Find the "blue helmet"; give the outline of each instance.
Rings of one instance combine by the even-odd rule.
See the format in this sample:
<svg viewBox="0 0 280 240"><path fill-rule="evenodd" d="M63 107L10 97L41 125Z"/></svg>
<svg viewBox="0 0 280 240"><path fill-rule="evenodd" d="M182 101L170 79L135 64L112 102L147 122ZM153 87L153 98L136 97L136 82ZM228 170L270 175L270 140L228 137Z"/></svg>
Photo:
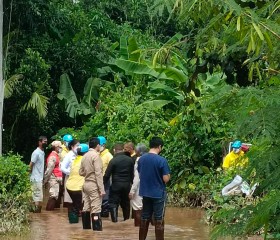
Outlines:
<svg viewBox="0 0 280 240"><path fill-rule="evenodd" d="M107 142L105 137L103 136L98 136L99 142L100 140L100 145L103 145L107 143L105 142Z"/></svg>
<svg viewBox="0 0 280 240"><path fill-rule="evenodd" d="M241 141L237 140L232 143L232 148L240 148L242 145Z"/></svg>
<svg viewBox="0 0 280 240"><path fill-rule="evenodd" d="M72 135L68 134L67 134L63 136L63 141L68 142L72 141L73 139Z"/></svg>
<svg viewBox="0 0 280 240"><path fill-rule="evenodd" d="M88 152L89 148L88 144L82 143L79 145L80 151L82 153L84 153Z"/></svg>

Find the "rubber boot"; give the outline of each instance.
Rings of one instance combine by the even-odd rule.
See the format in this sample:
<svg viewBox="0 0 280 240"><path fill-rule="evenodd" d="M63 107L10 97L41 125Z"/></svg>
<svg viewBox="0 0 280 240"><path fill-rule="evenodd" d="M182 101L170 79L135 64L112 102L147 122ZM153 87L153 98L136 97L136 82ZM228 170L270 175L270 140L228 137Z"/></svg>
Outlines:
<svg viewBox="0 0 280 240"><path fill-rule="evenodd" d="M154 215L152 215L150 221L152 226L155 226L155 222Z"/></svg>
<svg viewBox="0 0 280 240"><path fill-rule="evenodd" d="M149 226L150 220L141 220L140 224L139 233L139 240L145 240L147 236Z"/></svg>
<svg viewBox="0 0 280 240"><path fill-rule="evenodd" d="M108 200L104 200L102 201L101 212L101 217L108 218L109 216L109 205Z"/></svg>
<svg viewBox="0 0 280 240"><path fill-rule="evenodd" d="M132 208L131 214L131 218L134 219L135 217L135 211L137 211Z"/></svg>
<svg viewBox="0 0 280 240"><path fill-rule="evenodd" d="M55 206L55 208L60 208L61 203L61 199L60 195L56 201Z"/></svg>
<svg viewBox="0 0 280 240"><path fill-rule="evenodd" d="M46 210L49 211L53 211L55 207L56 201L56 199L54 198L49 198L46 206Z"/></svg>
<svg viewBox="0 0 280 240"><path fill-rule="evenodd" d="M164 220L156 220L155 223L155 230L156 240L164 240Z"/></svg>
<svg viewBox="0 0 280 240"><path fill-rule="evenodd" d="M83 212L81 213L82 217L82 221L83 229L91 229L91 217L90 212Z"/></svg>
<svg viewBox="0 0 280 240"><path fill-rule="evenodd" d="M142 210L134 210L134 225L138 227L140 226L141 220L141 216Z"/></svg>
<svg viewBox="0 0 280 240"><path fill-rule="evenodd" d="M93 231L102 231L102 219L101 221L100 213L93 213L92 215L91 213L92 223L92 227Z"/></svg>
<svg viewBox="0 0 280 240"><path fill-rule="evenodd" d="M122 208L123 212L123 215L124 221L130 218L130 205L127 205L129 206L124 206L126 207Z"/></svg>
<svg viewBox="0 0 280 240"><path fill-rule="evenodd" d="M70 211L69 210L68 215L69 222L70 224L74 223L78 223L79 221L79 217L77 213L75 212L77 211L72 211L74 210Z"/></svg>
<svg viewBox="0 0 280 240"><path fill-rule="evenodd" d="M116 208L111 208L110 210L111 218L112 222L118 222L118 209Z"/></svg>
<svg viewBox="0 0 280 240"><path fill-rule="evenodd" d="M38 206L35 206L34 214L35 213L41 213L42 206L36 205Z"/></svg>

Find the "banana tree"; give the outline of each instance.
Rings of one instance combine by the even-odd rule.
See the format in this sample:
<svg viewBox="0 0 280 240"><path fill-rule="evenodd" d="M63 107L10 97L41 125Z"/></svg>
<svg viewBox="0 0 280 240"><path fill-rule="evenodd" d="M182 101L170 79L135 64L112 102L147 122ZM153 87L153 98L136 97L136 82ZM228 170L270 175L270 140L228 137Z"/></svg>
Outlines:
<svg viewBox="0 0 280 240"><path fill-rule="evenodd" d="M103 85L107 84L108 85L112 85L113 83L97 78L89 78L86 83L84 87L83 93L81 99L78 98L72 86L69 76L65 73L66 74L61 75L60 80L59 92L57 96L59 100L64 101L65 105L65 110L71 118L76 119L77 116L85 117L89 117L94 114L96 110L96 106L98 102L99 94L99 88Z"/></svg>
<svg viewBox="0 0 280 240"><path fill-rule="evenodd" d="M159 49L140 49L137 44L134 37L127 39L126 37L122 36L120 40L120 46L119 57L110 63L113 65L124 71L126 75L147 75L152 79L148 82L148 86L151 91L160 92L158 99L150 100L146 103L141 103L152 106L155 105L159 105L163 106L171 102L177 105L183 103L186 97L186 88L189 84L189 80L186 60L180 55L177 49L184 39L183 35L178 33L168 41ZM145 55L153 55L152 59L146 59Z"/></svg>

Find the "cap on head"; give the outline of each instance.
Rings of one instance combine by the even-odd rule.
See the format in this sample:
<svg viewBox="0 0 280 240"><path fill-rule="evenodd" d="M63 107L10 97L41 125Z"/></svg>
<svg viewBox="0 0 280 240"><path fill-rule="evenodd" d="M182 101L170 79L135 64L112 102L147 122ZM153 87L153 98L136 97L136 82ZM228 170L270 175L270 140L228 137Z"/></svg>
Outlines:
<svg viewBox="0 0 280 240"><path fill-rule="evenodd" d="M88 152L89 148L88 144L82 143L79 145L79 147L81 150L80 151L81 153L85 153Z"/></svg>
<svg viewBox="0 0 280 240"><path fill-rule="evenodd" d="M52 148L53 147L62 147L62 145L61 141L56 141L58 140L54 141L51 143Z"/></svg>
<svg viewBox="0 0 280 240"><path fill-rule="evenodd" d="M68 134L67 134L63 136L63 141L68 142L72 141L73 139L72 135Z"/></svg>
<svg viewBox="0 0 280 240"><path fill-rule="evenodd" d="M105 142L107 142L105 137L103 136L98 136L98 138L100 141L100 145L103 145L107 143Z"/></svg>
<svg viewBox="0 0 280 240"><path fill-rule="evenodd" d="M232 143L232 148L240 148L242 145L241 141L237 140Z"/></svg>

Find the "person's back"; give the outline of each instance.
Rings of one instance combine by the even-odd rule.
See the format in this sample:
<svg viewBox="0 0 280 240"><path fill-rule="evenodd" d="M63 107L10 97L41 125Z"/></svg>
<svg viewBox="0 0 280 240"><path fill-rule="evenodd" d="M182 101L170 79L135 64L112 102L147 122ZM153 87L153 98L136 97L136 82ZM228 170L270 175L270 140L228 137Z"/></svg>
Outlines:
<svg viewBox="0 0 280 240"><path fill-rule="evenodd" d="M106 175L106 171L104 176L108 176L109 173L112 177L112 184L114 184L116 182L125 182L132 183L133 179L133 174L134 166L132 158L126 155L126 154L122 152L115 154L115 155L109 164L110 168Z"/></svg>
<svg viewBox="0 0 280 240"><path fill-rule="evenodd" d="M156 154L152 153L145 153L139 160L138 167L140 179L141 179L140 184L140 188L139 195L142 196L154 198L161 198L165 192L166 186L162 178L163 175L169 174L169 169L166 168L166 166L167 160L164 158Z"/></svg>
<svg viewBox="0 0 280 240"><path fill-rule="evenodd" d="M104 185L109 181L110 176L112 176L112 184L110 188L109 197L109 206L113 223L118 221L118 206L121 205L123 213L124 220L128 219L130 214L130 208L129 193L131 185L133 181L134 171L134 164L132 158L126 155L124 151L124 147L123 144L115 144L114 151L115 154L113 158L110 162L106 170L104 177Z"/></svg>
<svg viewBox="0 0 280 240"><path fill-rule="evenodd" d="M145 154L139 159L138 166L138 170L140 178L140 188L139 195L143 197L143 206L139 231L139 240L145 240L148 232L149 224L153 214L155 221L155 229L156 239L164 239L164 217L166 197L165 185L170 179L170 172L167 160L159 155L162 150L163 144L163 140L158 137L153 137L150 141L149 145L150 147L149 153Z"/></svg>

